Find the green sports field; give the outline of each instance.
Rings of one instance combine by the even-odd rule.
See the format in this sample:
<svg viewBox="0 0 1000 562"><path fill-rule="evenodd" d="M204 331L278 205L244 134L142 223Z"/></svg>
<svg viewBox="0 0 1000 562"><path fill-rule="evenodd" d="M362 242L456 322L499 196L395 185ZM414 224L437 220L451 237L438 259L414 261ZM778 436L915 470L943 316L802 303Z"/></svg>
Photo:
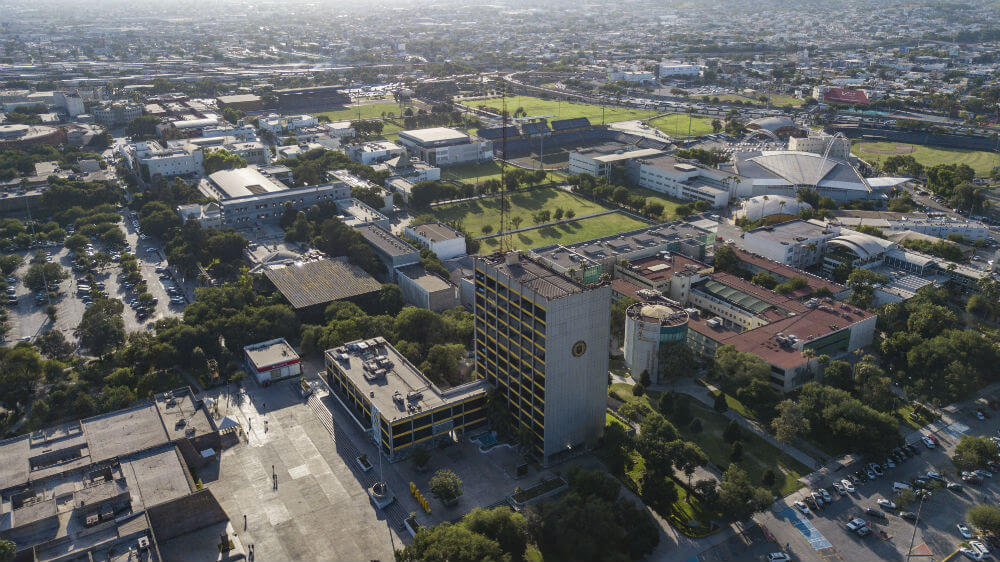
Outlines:
<svg viewBox="0 0 1000 562"><path fill-rule="evenodd" d="M508 216L521 218L520 229L536 223L531 215L540 210L546 209L552 212L558 207L566 211L572 210L578 217L606 211L607 207L586 200L566 191L552 187L512 194L509 198L511 206ZM473 237L484 234L483 227L487 225L493 227L494 231L499 227L499 198L491 197L466 202L434 207L431 212L435 217L444 222L459 222Z"/></svg>
<svg viewBox="0 0 1000 562"><path fill-rule="evenodd" d="M977 176L987 176L994 167L1000 165L1000 155L990 152L963 149L936 147L893 142L873 142L863 141L854 143L852 147L852 153L871 163L881 162L893 155L911 155L921 164L927 167L943 164L967 164L975 170Z"/></svg>
<svg viewBox="0 0 1000 562"><path fill-rule="evenodd" d="M679 138L688 136L689 130L689 117L690 119L690 132L691 136L700 136L710 134L714 131L711 126L712 118L708 118L697 116L691 116L685 113L679 113L662 116L648 121L649 125L654 127L668 135L674 138Z"/></svg>
<svg viewBox="0 0 1000 562"><path fill-rule="evenodd" d="M578 220L563 224L513 234L510 238L512 247L516 249L528 249L553 244L571 244L641 228L648 225L640 221L631 218L621 213L615 213ZM488 252L496 249L499 244L499 238L482 239L483 247L482 252Z"/></svg>
<svg viewBox="0 0 1000 562"><path fill-rule="evenodd" d="M565 119L581 117L587 117L592 124L602 124L602 107L598 105L566 101L546 100L530 96L513 96L507 98L507 108L511 115L519 108L523 108L529 117L546 115L553 116L549 120ZM656 111L607 106L604 111L604 122L608 123L648 118L656 114ZM485 100L469 100L465 104L472 107L486 106L495 109L501 109L502 101L499 97Z"/></svg>
<svg viewBox="0 0 1000 562"><path fill-rule="evenodd" d="M391 112L395 115L400 115L400 106L394 103L363 103L359 106L353 105L337 110L313 113L315 117L326 116L332 121L358 120L360 110L360 119L381 118L383 113L387 113Z"/></svg>

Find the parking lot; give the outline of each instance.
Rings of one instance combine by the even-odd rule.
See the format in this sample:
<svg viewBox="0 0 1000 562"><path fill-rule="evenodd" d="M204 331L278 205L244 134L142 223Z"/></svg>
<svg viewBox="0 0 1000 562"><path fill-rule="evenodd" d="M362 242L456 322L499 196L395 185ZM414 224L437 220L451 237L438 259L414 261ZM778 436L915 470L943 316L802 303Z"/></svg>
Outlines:
<svg viewBox="0 0 1000 562"><path fill-rule="evenodd" d="M810 514L806 515L794 508L790 501L804 499L812 490L802 490L786 504L780 503L771 511L757 519L796 560L905 560L912 541L912 558L919 560L941 560L953 553L963 540L955 525L965 522L967 508L980 503L996 504L1000 497L1000 473L984 480L980 486L964 483L950 460L950 454L960 435L995 435L1000 424L1000 412L989 411L991 418L981 421L975 418L974 410L968 409L961 414L960 420L934 433L940 444L931 450L918 440L914 445L920 453L889 469L883 469L884 475L871 481L855 484L855 492L841 495L831 486L827 489L833 501L817 509L812 501L808 502ZM939 472L944 480L961 484L961 490L952 491L930 479L931 493L921 504L918 499L904 509L920 515L916 524L900 517L901 509L882 509L876 502L880 499L894 500L893 482L909 483L914 478L925 475L929 471ZM872 533L863 537L848 529L846 524L858 516L866 521ZM865 460L835 475L835 479L841 479L868 464ZM873 508L880 516L867 514L865 508Z"/></svg>
<svg viewBox="0 0 1000 562"><path fill-rule="evenodd" d="M193 286L174 280L172 272L162 270L167 266L162 249L154 238L142 239L127 215L121 227L125 230L127 243L138 259L141 274L146 283L148 292L157 300L155 306L141 315L129 302L138 295L122 286L121 267L116 263L95 271L94 280L98 285L91 290L101 289L110 297L122 300L126 304L123 316L126 330L130 332L145 329L155 321L166 317L180 315L193 296ZM84 273L72 271L73 261L67 248L57 247L40 248L51 252L51 260L65 268L70 276L61 282L50 303L56 307L56 321L51 326L46 310L51 301L36 299L33 292L24 285L22 280L37 249L20 253L26 260L14 274L18 281L13 285L16 303L7 304L9 329L6 340L12 344L22 339L35 337L45 330L52 328L62 331L68 339L75 341L74 331L79 324L89 300L80 289L85 282ZM174 287L181 300L171 303L170 287Z"/></svg>

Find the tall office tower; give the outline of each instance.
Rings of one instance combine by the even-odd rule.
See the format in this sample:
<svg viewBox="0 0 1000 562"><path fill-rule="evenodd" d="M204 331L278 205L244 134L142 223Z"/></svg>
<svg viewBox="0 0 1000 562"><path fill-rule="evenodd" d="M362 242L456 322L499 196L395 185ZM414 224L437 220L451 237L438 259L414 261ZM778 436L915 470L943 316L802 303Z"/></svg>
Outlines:
<svg viewBox="0 0 1000 562"><path fill-rule="evenodd" d="M534 435L534 449L547 465L583 447L593 444L601 435L605 421L609 351L610 287L606 284L582 285L516 251L478 258L475 263L475 291L476 363L477 375L487 380L505 400L520 435Z"/></svg>

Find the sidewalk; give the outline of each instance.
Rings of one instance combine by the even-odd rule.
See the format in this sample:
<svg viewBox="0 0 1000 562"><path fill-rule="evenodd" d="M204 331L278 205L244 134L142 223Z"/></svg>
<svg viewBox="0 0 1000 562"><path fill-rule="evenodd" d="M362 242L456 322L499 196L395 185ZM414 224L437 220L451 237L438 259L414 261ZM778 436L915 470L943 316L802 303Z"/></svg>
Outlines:
<svg viewBox="0 0 1000 562"><path fill-rule="evenodd" d="M815 468L818 462L814 457L791 445L779 442L756 423L731 410L727 410L723 415L728 418L734 420L743 427L757 435L769 443L811 469ZM685 379L672 385L652 384L649 390L660 391L670 391L682 393L695 398L710 408L714 406L714 393L719 390L710 384L706 387L690 379Z"/></svg>

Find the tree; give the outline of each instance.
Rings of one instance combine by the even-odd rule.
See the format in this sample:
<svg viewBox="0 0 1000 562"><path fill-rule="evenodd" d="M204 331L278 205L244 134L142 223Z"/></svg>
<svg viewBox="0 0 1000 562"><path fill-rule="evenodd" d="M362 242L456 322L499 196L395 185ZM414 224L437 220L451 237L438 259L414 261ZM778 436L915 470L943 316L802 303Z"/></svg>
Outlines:
<svg viewBox="0 0 1000 562"><path fill-rule="evenodd" d="M771 502L771 494L765 489L752 486L746 472L735 464L731 464L723 474L719 489L719 499L723 514L736 521L742 521L747 519L755 513L764 510Z"/></svg>
<svg viewBox="0 0 1000 562"><path fill-rule="evenodd" d="M36 349L29 344L19 344L12 348L0 348L0 402L7 410L15 410L21 405L27 405L33 395L37 384L42 378L43 362Z"/></svg>
<svg viewBox="0 0 1000 562"><path fill-rule="evenodd" d="M437 471L430 480L429 487L431 493L444 502L450 502L462 495L462 480L452 471L447 469L443 469Z"/></svg>
<svg viewBox="0 0 1000 562"><path fill-rule="evenodd" d="M645 387L641 384L634 384L631 391L634 396L639 397L643 396L645 392Z"/></svg>
<svg viewBox="0 0 1000 562"><path fill-rule="evenodd" d="M720 391L714 395L713 410L720 413L723 413L728 410L728 406L725 394Z"/></svg>
<svg viewBox="0 0 1000 562"><path fill-rule="evenodd" d="M777 480L776 474L772 468L766 468L762 475L761 484L769 488L773 487Z"/></svg>
<svg viewBox="0 0 1000 562"><path fill-rule="evenodd" d="M10 277L20 266L24 260L22 256L15 254L6 255L0 256L0 272L6 277Z"/></svg>
<svg viewBox="0 0 1000 562"><path fill-rule="evenodd" d="M732 445L730 455L730 460L734 463L738 463L742 461L744 448L741 441L735 441Z"/></svg>
<svg viewBox="0 0 1000 562"><path fill-rule="evenodd" d="M800 435L808 433L810 425L808 419L806 419L799 405L790 399L787 399L778 404L777 408L778 416L772 422L772 428L774 429L776 439L781 442L786 443L790 442Z"/></svg>
<svg viewBox="0 0 1000 562"><path fill-rule="evenodd" d="M497 542L470 530L463 525L445 522L435 526L421 528L411 543L395 554L398 562L477 562L483 560L501 560L503 553Z"/></svg>
<svg viewBox="0 0 1000 562"><path fill-rule="evenodd" d="M511 555L513 559L520 560L523 556L527 546L528 537L525 517L520 513L504 508L485 509L477 507L462 518L461 524L473 532L484 536L498 543L503 552Z"/></svg>
<svg viewBox="0 0 1000 562"><path fill-rule="evenodd" d="M125 329L122 317L124 306L120 300L114 299L99 299L94 302L94 305L84 311L83 316L76 330L76 334L82 345L98 356L102 356L125 342Z"/></svg>
<svg viewBox="0 0 1000 562"><path fill-rule="evenodd" d="M204 156L203 161L203 165L206 175L222 170L240 168L246 167L247 163L243 158L224 149L219 149L211 152Z"/></svg>
<svg viewBox="0 0 1000 562"><path fill-rule="evenodd" d="M14 559L17 553L17 546L13 541L7 540L0 540L0 562L13 562Z"/></svg>
<svg viewBox="0 0 1000 562"><path fill-rule="evenodd" d="M1000 509L994 506L982 504L971 507L967 512L967 519L971 524L982 532L994 535L1000 534Z"/></svg>
<svg viewBox="0 0 1000 562"><path fill-rule="evenodd" d="M987 460L992 460L997 457L998 447L996 443L987 437L982 437L963 435L953 451L952 462L959 470L973 470L985 466Z"/></svg>
<svg viewBox="0 0 1000 562"><path fill-rule="evenodd" d="M742 388L750 384L751 380L757 380L767 382L769 379L771 368L769 364L754 354L737 351L732 345L724 345L717 349L714 364L715 374L722 380L723 384L731 388Z"/></svg>
<svg viewBox="0 0 1000 562"><path fill-rule="evenodd" d="M733 418L727 425L723 433L723 439L728 443L733 443L739 440L742 434L742 430L738 422Z"/></svg>
<svg viewBox="0 0 1000 562"><path fill-rule="evenodd" d="M46 289L46 283L52 284L62 282L68 275L63 267L56 263L41 262L43 263L35 263L30 266L24 276L24 282L25 286L34 291L42 291Z"/></svg>
<svg viewBox="0 0 1000 562"><path fill-rule="evenodd" d="M651 378L648 370L644 369L640 376L640 383L643 387L647 387L651 385Z"/></svg>
<svg viewBox="0 0 1000 562"><path fill-rule="evenodd" d="M658 359L659 380L667 380L694 375L697 365L697 361L691 348L684 341L670 341L660 343L657 351Z"/></svg>
<svg viewBox="0 0 1000 562"><path fill-rule="evenodd" d="M157 138L156 126L160 124L160 118L150 115L143 115L135 118L126 125L124 131L126 136L132 137L133 142L135 142Z"/></svg>

